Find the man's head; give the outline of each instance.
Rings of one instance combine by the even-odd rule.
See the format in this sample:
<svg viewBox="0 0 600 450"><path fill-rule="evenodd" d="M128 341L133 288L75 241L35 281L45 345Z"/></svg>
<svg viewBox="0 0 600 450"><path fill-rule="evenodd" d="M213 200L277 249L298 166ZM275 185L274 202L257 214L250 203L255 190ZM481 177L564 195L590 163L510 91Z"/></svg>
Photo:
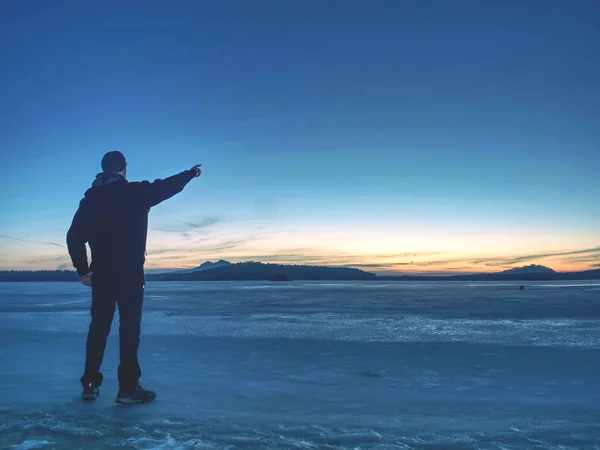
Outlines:
<svg viewBox="0 0 600 450"><path fill-rule="evenodd" d="M122 175L124 178L126 175L126 168L127 164L126 160L124 156L121 152L117 151L111 151L106 153L102 159L101 166L104 173L116 173Z"/></svg>

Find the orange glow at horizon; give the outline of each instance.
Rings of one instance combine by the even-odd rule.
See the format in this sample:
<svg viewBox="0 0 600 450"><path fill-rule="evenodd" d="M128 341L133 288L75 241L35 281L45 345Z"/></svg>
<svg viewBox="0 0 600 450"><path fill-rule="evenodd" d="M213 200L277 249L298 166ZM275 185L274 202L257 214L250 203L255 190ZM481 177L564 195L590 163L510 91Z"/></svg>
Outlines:
<svg viewBox="0 0 600 450"><path fill-rule="evenodd" d="M313 224L281 224L249 229L227 223L195 234L150 230L148 238L146 269L172 269L196 267L206 261L224 259L232 262L257 261L269 263L347 266L372 272L405 274L495 272L532 264L544 265L561 272L586 270L600 268L600 238L592 234L552 232L540 233L535 230L504 231L500 226L468 230L450 226L441 233L428 226L396 228L361 224L353 229L342 224L317 227ZM0 270L37 270L72 269L66 248L55 246L42 247L17 241L3 241L0 250ZM51 235L40 240L61 242Z"/></svg>

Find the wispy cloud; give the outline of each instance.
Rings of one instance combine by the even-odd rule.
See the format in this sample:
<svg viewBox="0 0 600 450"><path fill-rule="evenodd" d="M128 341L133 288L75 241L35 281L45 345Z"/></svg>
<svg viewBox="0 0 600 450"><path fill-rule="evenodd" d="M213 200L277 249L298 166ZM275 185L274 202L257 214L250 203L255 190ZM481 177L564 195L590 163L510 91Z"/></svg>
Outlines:
<svg viewBox="0 0 600 450"><path fill-rule="evenodd" d="M449 268L449 265L474 266L481 266L493 268L510 268L517 264L521 264L549 258L560 258L566 261L572 260L574 262L593 262L600 259L600 247L593 247L587 249L522 255L481 258L474 258L470 257L445 259L425 260L395 263L392 265L399 266L430 267L434 266L439 267ZM576 259L564 258L573 255L577 255Z"/></svg>
<svg viewBox="0 0 600 450"><path fill-rule="evenodd" d="M413 260L427 253L368 254L368 255L326 249L312 248L298 248L296 249L287 249L283 252L242 254L227 258L234 262L249 261L256 261L286 264L300 264L317 265L340 266L351 267L377 271L382 270L392 270L398 266L407 266L416 265ZM440 255L440 252L429 252L430 255ZM410 258L410 261L401 261L402 258Z"/></svg>
<svg viewBox="0 0 600 450"><path fill-rule="evenodd" d="M66 253L65 255L47 256L40 256L33 260L29 260L23 261L23 263L28 264L32 264L55 263L68 262L69 257Z"/></svg>
<svg viewBox="0 0 600 450"><path fill-rule="evenodd" d="M515 264L533 261L548 258L575 255L583 255L600 252L600 246L586 249L568 251L544 253L532 254L513 257L489 258L478 259L472 260L473 263L478 264L485 264L489 263L502 264Z"/></svg>
<svg viewBox="0 0 600 450"><path fill-rule="evenodd" d="M422 267L441 266L445 266L449 264L465 264L473 262L471 259L465 257L465 258L440 259L434 260L425 260L421 261L415 260L400 262L395 262L389 264L392 266L405 266Z"/></svg>
<svg viewBox="0 0 600 450"><path fill-rule="evenodd" d="M355 268L366 269L381 269L388 268L392 265L388 264L382 263L371 263L373 264L365 263L353 263L355 264L349 263L351 264L342 264L343 266L347 266Z"/></svg>
<svg viewBox="0 0 600 450"><path fill-rule="evenodd" d="M198 251L196 248L178 248L172 247L174 248L166 248L148 249L147 255L150 256L164 255L172 253L179 254L192 254Z"/></svg>
<svg viewBox="0 0 600 450"><path fill-rule="evenodd" d="M191 237L190 232L205 229L213 225L222 221L221 217L213 216L208 216L198 220L175 223L175 224L164 227L159 228L158 231L179 233L183 236L187 237Z"/></svg>
<svg viewBox="0 0 600 450"><path fill-rule="evenodd" d="M193 253L199 255L212 254L234 249L255 241L259 238L255 236L244 237L235 239L231 239L225 240L211 244L203 245Z"/></svg>
<svg viewBox="0 0 600 450"><path fill-rule="evenodd" d="M54 246L62 248L64 248L67 246L52 242L43 242L27 239L19 238L11 236L4 235L0 235L0 238L26 243L30 243L42 245L47 245Z"/></svg>
<svg viewBox="0 0 600 450"><path fill-rule="evenodd" d="M167 255L163 255L160 259L164 261L179 260L185 260L190 259L190 255L186 254L171 254Z"/></svg>
<svg viewBox="0 0 600 450"><path fill-rule="evenodd" d="M596 252L598 253L592 253L588 255L572 257L566 258L567 261L572 262L580 263L591 262L600 262L600 252Z"/></svg>
<svg viewBox="0 0 600 450"><path fill-rule="evenodd" d="M419 253L367 254L357 254L348 252L318 248L292 248L281 252L267 253L260 253L244 255L245 259L280 261L286 260L293 261L320 261L332 264L342 263L346 264L352 262L371 266L372 264L363 262L372 260L376 263L381 263L385 265L400 265L404 264L408 265L414 263L405 261L397 262L398 259L405 258L410 258L412 259L426 255L439 255L444 254L439 252Z"/></svg>
<svg viewBox="0 0 600 450"><path fill-rule="evenodd" d="M148 250L149 264L158 263L161 265L168 265L172 266L177 260L184 266L196 266L208 259L213 258L224 253L237 253L250 244L255 244L262 238L258 232L250 235L234 238L213 238L199 245L195 244L183 247L173 247L150 249Z"/></svg>

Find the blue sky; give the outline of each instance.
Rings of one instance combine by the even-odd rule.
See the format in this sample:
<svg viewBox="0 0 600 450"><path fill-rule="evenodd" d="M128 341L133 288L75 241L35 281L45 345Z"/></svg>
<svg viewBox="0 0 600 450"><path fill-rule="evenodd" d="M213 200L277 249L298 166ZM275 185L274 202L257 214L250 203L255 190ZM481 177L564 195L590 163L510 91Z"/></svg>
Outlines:
<svg viewBox="0 0 600 450"><path fill-rule="evenodd" d="M518 263L543 263L565 269L585 269L600 264L600 182L600 89L600 29L600 3L585 1L485 1L415 1L33 2L5 1L0 6L1 57L0 161L4 172L0 183L0 268L70 268L65 249L45 242L64 244L64 236L81 196L100 169L100 159L107 150L120 149L129 160L128 177L133 180L162 178L202 162L205 173L176 198L151 213L148 268L186 267L217 258L360 265L387 271L444 271L495 270Z"/></svg>

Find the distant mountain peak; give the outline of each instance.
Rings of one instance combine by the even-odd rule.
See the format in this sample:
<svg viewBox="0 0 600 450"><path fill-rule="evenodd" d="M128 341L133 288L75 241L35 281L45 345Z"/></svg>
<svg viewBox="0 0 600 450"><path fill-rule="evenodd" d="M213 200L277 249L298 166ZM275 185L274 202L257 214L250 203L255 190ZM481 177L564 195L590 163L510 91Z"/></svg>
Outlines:
<svg viewBox="0 0 600 450"><path fill-rule="evenodd" d="M203 263L199 266L193 269L189 269L192 271L198 271L207 270L219 267L228 266L232 264L228 261L221 259L216 262L208 261L207 261Z"/></svg>
<svg viewBox="0 0 600 450"><path fill-rule="evenodd" d="M511 274L518 274L541 273L556 273L552 268L540 265L532 264L527 266L517 267L506 270L500 273Z"/></svg>

